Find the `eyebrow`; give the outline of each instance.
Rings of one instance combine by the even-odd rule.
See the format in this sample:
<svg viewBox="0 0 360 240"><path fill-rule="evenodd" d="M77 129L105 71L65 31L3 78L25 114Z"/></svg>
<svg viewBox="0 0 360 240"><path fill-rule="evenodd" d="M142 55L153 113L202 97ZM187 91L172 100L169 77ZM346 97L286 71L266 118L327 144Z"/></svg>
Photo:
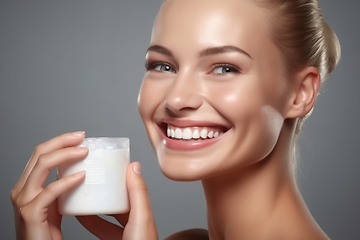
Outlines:
<svg viewBox="0 0 360 240"><path fill-rule="evenodd" d="M203 57L213 55L225 53L230 52L237 52L245 55L252 59L251 55L242 49L238 47L230 45L226 45L224 46L214 47L203 49L205 50L200 51L199 56L199 57ZM172 52L168 49L165 47L158 45L151 45L147 50L147 52L152 51L157 52L164 55L174 58L174 56Z"/></svg>
<svg viewBox="0 0 360 240"><path fill-rule="evenodd" d="M147 50L147 52L152 51L157 52L164 55L174 58L174 56L170 50L162 46L158 45L151 45Z"/></svg>
<svg viewBox="0 0 360 240"><path fill-rule="evenodd" d="M249 58L253 58L247 52L240 48L235 46L229 45L224 45L226 46L213 47L202 50L199 54L199 57L204 57L206 56L220 54L230 52L237 52L245 55L249 57Z"/></svg>

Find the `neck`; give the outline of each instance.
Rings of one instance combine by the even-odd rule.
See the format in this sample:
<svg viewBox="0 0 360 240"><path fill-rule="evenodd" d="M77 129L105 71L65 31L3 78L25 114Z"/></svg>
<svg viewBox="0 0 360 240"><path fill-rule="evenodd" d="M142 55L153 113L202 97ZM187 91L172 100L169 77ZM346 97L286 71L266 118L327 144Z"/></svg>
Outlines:
<svg viewBox="0 0 360 240"><path fill-rule="evenodd" d="M209 235L211 239L267 239L275 232L284 227L284 215L290 215L291 212L297 216L304 215L302 212L307 212L298 193L294 179L291 164L294 159L293 152L294 144L292 140L294 134L292 129L286 129L286 125L272 153L264 159L245 168L238 169L227 172L219 176L208 179L202 181L207 203ZM285 221L288 221L290 216L286 216Z"/></svg>

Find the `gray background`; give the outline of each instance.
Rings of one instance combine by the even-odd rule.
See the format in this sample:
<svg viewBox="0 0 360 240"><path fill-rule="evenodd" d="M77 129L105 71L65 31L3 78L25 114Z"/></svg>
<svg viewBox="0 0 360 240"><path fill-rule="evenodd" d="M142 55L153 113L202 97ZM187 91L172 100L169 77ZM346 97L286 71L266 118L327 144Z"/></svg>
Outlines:
<svg viewBox="0 0 360 240"><path fill-rule="evenodd" d="M206 227L205 206L200 183L180 183L167 180L160 172L137 111L137 95L144 71L144 54L149 42L152 24L162 0L100 1L93 0L63 1L12 1L0 0L0 140L1 162L0 175L1 239L14 239L15 235L11 203L9 199L10 191L17 181L33 149L37 144L61 133L76 130L86 130L88 136L128 136L131 140L131 158L142 163L143 174L148 184L152 205L161 239L175 231L193 227ZM298 174L300 188L313 215L325 232L333 239L360 239L360 173L360 145L359 84L360 40L360 2L356 0L320 0L325 17L337 33L342 44L342 60L336 71L331 75L316 105L314 113L306 123L300 142L300 150ZM63 227L65 239L96 239L71 217L65 217ZM53 171L51 181L56 177Z"/></svg>

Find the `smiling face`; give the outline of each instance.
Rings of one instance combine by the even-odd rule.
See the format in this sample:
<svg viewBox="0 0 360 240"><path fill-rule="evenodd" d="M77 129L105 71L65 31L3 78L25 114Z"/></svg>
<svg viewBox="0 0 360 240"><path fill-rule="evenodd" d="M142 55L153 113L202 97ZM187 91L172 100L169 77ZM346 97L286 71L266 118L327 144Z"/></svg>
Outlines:
<svg viewBox="0 0 360 240"><path fill-rule="evenodd" d="M162 172L168 177L175 180L198 180L228 173L258 162L267 157L275 148L285 117L288 98L286 80L281 70L281 58L278 50L270 38L265 23L267 21L261 9L248 0L204 0L166 0L162 7L154 25L150 46L146 55L147 70L144 77L138 100L139 110L151 143L157 155Z"/></svg>

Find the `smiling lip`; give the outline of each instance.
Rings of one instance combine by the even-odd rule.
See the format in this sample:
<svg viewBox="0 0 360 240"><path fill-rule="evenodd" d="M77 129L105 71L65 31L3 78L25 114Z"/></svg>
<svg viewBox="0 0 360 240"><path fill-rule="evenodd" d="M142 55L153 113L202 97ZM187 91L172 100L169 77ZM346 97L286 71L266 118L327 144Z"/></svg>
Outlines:
<svg viewBox="0 0 360 240"><path fill-rule="evenodd" d="M168 148L172 150L188 151L201 149L210 146L218 141L222 138L224 134L222 134L217 137L208 139L194 140L173 139L166 136L166 132L165 130L168 124L172 126L181 128L202 127L214 127L222 129L226 132L229 128L229 127L222 125L217 124L210 122L194 120L182 120L166 119L158 123L158 131L162 140L163 144Z"/></svg>

